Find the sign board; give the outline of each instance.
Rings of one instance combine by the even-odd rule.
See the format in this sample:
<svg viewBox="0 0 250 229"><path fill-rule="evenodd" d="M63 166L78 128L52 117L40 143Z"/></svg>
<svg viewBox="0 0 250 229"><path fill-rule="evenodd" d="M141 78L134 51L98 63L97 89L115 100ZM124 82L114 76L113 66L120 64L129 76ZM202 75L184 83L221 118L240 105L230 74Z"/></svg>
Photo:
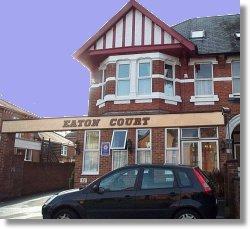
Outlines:
<svg viewBox="0 0 250 229"><path fill-rule="evenodd" d="M110 142L102 142L101 145L101 156L110 156Z"/></svg>
<svg viewBox="0 0 250 229"><path fill-rule="evenodd" d="M21 120L3 121L2 128L2 133L11 133L34 132L45 132L52 131L83 130L94 129L98 130L102 129L139 128L170 127L211 126L224 125L224 118L221 112L211 112L209 113L188 113L172 114L150 115L121 116L86 117L60 118L50 118L27 120Z"/></svg>

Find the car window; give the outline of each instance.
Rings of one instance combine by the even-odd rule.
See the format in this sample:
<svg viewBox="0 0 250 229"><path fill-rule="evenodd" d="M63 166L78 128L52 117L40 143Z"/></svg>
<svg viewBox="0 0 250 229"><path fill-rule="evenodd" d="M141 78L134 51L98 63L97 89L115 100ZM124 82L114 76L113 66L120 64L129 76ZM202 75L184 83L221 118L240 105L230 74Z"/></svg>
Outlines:
<svg viewBox="0 0 250 229"><path fill-rule="evenodd" d="M142 183L141 189L150 189L169 188L173 188L174 186L174 176L173 171L169 169L159 168L151 168L147 169L144 169Z"/></svg>
<svg viewBox="0 0 250 229"><path fill-rule="evenodd" d="M178 176L180 181L180 185L183 187L186 187L191 186L191 182L189 177L188 176L186 172L182 171L178 171Z"/></svg>
<svg viewBox="0 0 250 229"><path fill-rule="evenodd" d="M117 172L103 179L100 183L99 187L104 188L105 191L117 191L128 190L132 190L134 189L137 176L138 172L138 169L127 169L129 170L125 170Z"/></svg>

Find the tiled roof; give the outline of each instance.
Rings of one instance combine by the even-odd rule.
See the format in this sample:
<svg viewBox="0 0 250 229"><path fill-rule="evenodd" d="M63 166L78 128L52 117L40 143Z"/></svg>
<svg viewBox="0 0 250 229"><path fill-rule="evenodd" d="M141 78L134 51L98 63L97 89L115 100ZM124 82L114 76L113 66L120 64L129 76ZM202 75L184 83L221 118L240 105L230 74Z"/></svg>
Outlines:
<svg viewBox="0 0 250 229"><path fill-rule="evenodd" d="M190 19L176 25L172 27L183 36L193 42L197 46L199 55L200 54L225 53L240 53L240 39L235 39L235 33L240 31L240 14L233 15L217 16L198 18ZM190 39L191 31L197 31L200 30L205 30L205 39Z"/></svg>
<svg viewBox="0 0 250 229"><path fill-rule="evenodd" d="M8 101L1 99L0 100L0 107L3 107L16 112L30 116L36 118L40 118L37 115L22 108L17 106L16 105L11 103Z"/></svg>

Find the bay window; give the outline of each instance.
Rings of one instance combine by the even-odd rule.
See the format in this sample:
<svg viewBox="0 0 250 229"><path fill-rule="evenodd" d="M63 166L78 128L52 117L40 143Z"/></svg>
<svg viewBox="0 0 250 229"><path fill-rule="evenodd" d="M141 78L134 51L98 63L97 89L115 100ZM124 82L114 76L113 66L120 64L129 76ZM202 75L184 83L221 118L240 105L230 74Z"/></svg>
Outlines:
<svg viewBox="0 0 250 229"><path fill-rule="evenodd" d="M175 79L174 75L173 66L168 64L165 64L165 83L164 87L165 95L170 96L174 96L175 94Z"/></svg>
<svg viewBox="0 0 250 229"><path fill-rule="evenodd" d="M130 94L130 63L126 61L127 62L123 61L125 62L120 62L118 63L117 80L117 96L129 96Z"/></svg>
<svg viewBox="0 0 250 229"><path fill-rule="evenodd" d="M179 129L175 128L173 129L166 129L165 136L166 151L165 154L165 163L174 164L178 164L179 162Z"/></svg>
<svg viewBox="0 0 250 229"><path fill-rule="evenodd" d="M149 129L138 129L136 132L136 140L137 138L136 145L137 163L140 164L147 164L152 163L152 158L151 139L151 130Z"/></svg>
<svg viewBox="0 0 250 229"><path fill-rule="evenodd" d="M152 91L152 86L151 69L151 61L142 60L144 61L139 61L138 69L139 67L138 74L138 95L150 95Z"/></svg>
<svg viewBox="0 0 250 229"><path fill-rule="evenodd" d="M240 94L240 62L238 61L233 61L232 64L232 90L233 94Z"/></svg>
<svg viewBox="0 0 250 229"><path fill-rule="evenodd" d="M83 174L90 175L95 175L99 173L99 163L100 143L100 131L94 131L90 130L92 131L85 131L85 140L83 158Z"/></svg>
<svg viewBox="0 0 250 229"><path fill-rule="evenodd" d="M206 96L213 95L213 67L212 63L202 63L198 64L195 64L195 95L198 96Z"/></svg>
<svg viewBox="0 0 250 229"><path fill-rule="evenodd" d="M121 167L126 166L128 163L128 151L126 150L113 150L112 153L112 166L113 170L114 170Z"/></svg>

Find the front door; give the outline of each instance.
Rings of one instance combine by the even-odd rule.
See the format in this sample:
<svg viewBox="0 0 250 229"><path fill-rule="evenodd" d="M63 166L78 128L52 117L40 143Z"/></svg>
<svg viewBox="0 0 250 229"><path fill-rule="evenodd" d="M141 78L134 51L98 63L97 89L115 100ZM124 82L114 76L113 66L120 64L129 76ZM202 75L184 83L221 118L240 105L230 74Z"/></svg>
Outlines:
<svg viewBox="0 0 250 229"><path fill-rule="evenodd" d="M129 169L125 169L117 171L102 179L99 184L99 192L92 192L87 195L85 202L85 207L88 219L89 218L131 218L134 216L136 189L137 179L138 173L138 169Z"/></svg>
<svg viewBox="0 0 250 229"><path fill-rule="evenodd" d="M179 189L175 186L175 181L174 170L170 169L158 167L151 167L149 168L145 168L142 174L141 184L136 196L136 212L137 218L170 218L178 206L179 203L180 193Z"/></svg>

